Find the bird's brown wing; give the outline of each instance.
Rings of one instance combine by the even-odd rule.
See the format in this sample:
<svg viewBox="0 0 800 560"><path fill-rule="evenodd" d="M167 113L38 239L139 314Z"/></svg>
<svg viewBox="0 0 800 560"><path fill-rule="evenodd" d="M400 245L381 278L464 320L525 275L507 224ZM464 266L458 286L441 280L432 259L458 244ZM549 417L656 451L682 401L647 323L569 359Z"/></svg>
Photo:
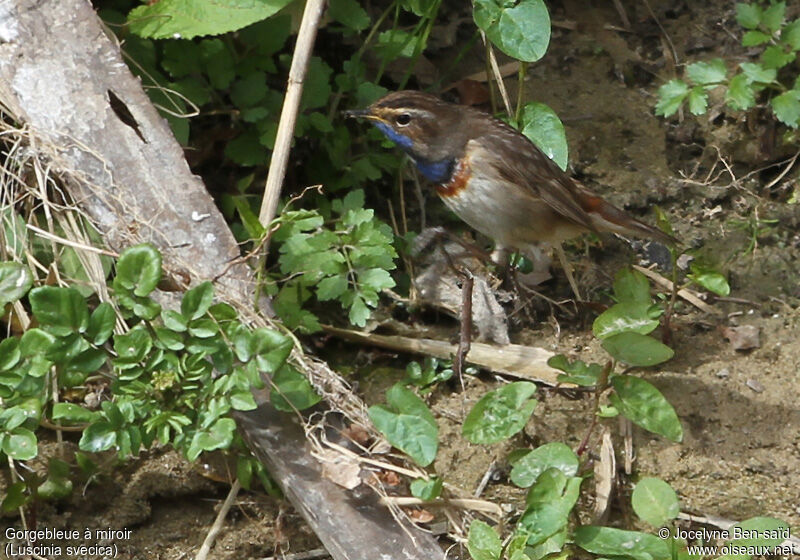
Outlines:
<svg viewBox="0 0 800 560"><path fill-rule="evenodd" d="M526 137L504 123L500 123L501 127L487 127L490 132L485 135L485 146L491 146L497 158L496 172L505 180L529 189L533 195L540 199L564 217L589 230L596 231L591 218L580 203L578 189L574 181Z"/></svg>

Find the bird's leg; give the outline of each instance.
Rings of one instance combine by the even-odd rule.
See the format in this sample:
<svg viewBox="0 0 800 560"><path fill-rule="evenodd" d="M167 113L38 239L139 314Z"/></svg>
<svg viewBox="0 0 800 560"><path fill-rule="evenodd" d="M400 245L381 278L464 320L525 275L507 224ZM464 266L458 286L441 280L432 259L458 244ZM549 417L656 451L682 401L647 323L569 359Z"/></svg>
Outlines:
<svg viewBox="0 0 800 560"><path fill-rule="evenodd" d="M460 333L458 347L453 362L453 370L460 380L462 392L465 388L463 376L463 369L465 360L471 346L472 322L472 298L474 281L472 273L468 270L462 269L456 269L458 273L463 278L462 287L462 305L460 321Z"/></svg>
<svg viewBox="0 0 800 560"><path fill-rule="evenodd" d="M556 243L555 249L562 267L567 277L569 283L575 296L577 301L580 302L584 301L581 295L573 274L572 267L568 261L562 246L561 243Z"/></svg>

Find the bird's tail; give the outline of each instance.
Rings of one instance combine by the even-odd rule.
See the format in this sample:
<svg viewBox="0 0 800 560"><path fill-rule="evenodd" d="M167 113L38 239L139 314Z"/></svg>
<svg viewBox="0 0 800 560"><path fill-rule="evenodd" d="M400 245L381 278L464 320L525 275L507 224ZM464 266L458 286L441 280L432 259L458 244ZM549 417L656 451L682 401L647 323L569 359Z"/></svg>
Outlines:
<svg viewBox="0 0 800 560"><path fill-rule="evenodd" d="M578 198L580 204L592 220L592 225L596 230L617 233L624 236L642 237L654 240L667 245L678 245L677 239L655 227L651 226L632 217L627 213L601 198L587 192L580 192Z"/></svg>

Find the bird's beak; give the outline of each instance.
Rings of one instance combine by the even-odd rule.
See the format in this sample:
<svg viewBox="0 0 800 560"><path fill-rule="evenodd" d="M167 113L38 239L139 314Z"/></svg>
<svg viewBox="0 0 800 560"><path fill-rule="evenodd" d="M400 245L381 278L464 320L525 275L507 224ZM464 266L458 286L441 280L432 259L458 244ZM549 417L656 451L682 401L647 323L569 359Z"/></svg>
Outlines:
<svg viewBox="0 0 800 560"><path fill-rule="evenodd" d="M369 109L362 109L360 110L351 110L343 111L342 114L347 118L361 118L374 119L376 118Z"/></svg>

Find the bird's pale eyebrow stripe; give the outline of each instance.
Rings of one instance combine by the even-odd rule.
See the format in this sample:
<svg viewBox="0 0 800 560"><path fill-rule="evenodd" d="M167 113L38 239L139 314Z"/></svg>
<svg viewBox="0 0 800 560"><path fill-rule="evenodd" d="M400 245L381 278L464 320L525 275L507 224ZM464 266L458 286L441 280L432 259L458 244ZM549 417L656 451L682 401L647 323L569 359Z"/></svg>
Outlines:
<svg viewBox="0 0 800 560"><path fill-rule="evenodd" d="M434 116L432 112L422 109L414 108L410 107L404 108L385 108L384 110L389 113L393 115L397 115L407 113L413 116L422 117L433 118Z"/></svg>

